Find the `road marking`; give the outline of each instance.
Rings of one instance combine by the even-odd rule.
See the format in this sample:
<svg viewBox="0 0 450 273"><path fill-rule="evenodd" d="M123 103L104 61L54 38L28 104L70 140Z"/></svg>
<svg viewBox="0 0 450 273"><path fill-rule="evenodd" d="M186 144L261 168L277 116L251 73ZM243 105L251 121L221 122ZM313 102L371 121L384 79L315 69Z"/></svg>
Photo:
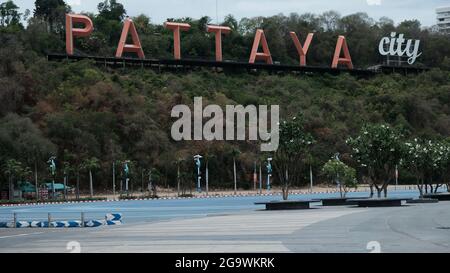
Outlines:
<svg viewBox="0 0 450 273"><path fill-rule="evenodd" d="M15 237L20 237L32 235L35 235L45 233L43 232L36 232L34 233L29 233L21 234L6 236L1 236L0 239L10 238Z"/></svg>

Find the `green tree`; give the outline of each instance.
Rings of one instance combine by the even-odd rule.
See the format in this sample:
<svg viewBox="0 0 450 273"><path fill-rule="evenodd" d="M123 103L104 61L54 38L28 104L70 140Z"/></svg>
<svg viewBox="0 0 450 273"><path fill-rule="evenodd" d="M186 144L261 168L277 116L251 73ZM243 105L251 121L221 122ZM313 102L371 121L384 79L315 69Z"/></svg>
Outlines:
<svg viewBox="0 0 450 273"><path fill-rule="evenodd" d="M449 180L450 158L450 143L447 141L435 141L433 142L429 141L429 145L431 146L432 155L431 157L433 170L437 179L436 186L435 184L434 192L436 193L439 188L444 184L448 184ZM431 191L433 191L433 182L430 178L429 182Z"/></svg>
<svg viewBox="0 0 450 273"><path fill-rule="evenodd" d="M356 170L354 168L350 167L343 162L336 158L332 158L323 166L322 171L324 175L330 179L339 186L341 198L345 198L350 188L357 188Z"/></svg>
<svg viewBox="0 0 450 273"><path fill-rule="evenodd" d="M411 141L405 142L404 155L401 162L403 166L404 166L416 176L416 181L420 194L420 198L422 198L424 193L424 187L426 183L427 178L429 178L429 175L433 175L432 149L432 147L422 140L417 138Z"/></svg>
<svg viewBox="0 0 450 273"><path fill-rule="evenodd" d="M303 115L300 114L288 120L281 122L279 130L279 146L275 153L273 163L275 172L282 186L283 196L284 201L288 199L290 185L293 183L298 183L302 176L302 168L304 159L307 155L308 148L313 144L314 140L313 136L304 129L304 124Z"/></svg>
<svg viewBox="0 0 450 273"><path fill-rule="evenodd" d="M97 158L93 157L92 157L84 160L81 168L89 173L89 180L90 196L91 198L94 196L93 177L93 171L94 171L100 167L100 162Z"/></svg>
<svg viewBox="0 0 450 273"><path fill-rule="evenodd" d="M96 30L94 34L99 33L107 40L109 45L113 45L116 46L117 42L120 38L122 25L122 22L126 15L126 11L124 8L124 6L115 0L106 0L98 4L98 15L94 19L94 23L96 27Z"/></svg>
<svg viewBox="0 0 450 273"><path fill-rule="evenodd" d="M39 128L28 118L23 118L16 114L9 114L0 120L0 139L2 156L0 154L0 162L12 157L17 158L31 166L34 166L35 186L38 191L38 169L43 166L43 162L52 154L56 153L57 148L52 142L47 139ZM36 197L38 197L38 192L36 192Z"/></svg>
<svg viewBox="0 0 450 273"><path fill-rule="evenodd" d="M99 16L107 20L122 21L126 15L126 11L123 5L117 1L115 0L104 0L104 1L98 4L98 6Z"/></svg>
<svg viewBox="0 0 450 273"><path fill-rule="evenodd" d="M381 193L384 192L384 196L387 197L387 190L389 183L395 178L395 168L399 164L402 157L402 141L401 143L402 134L390 126L385 124L369 124L364 126L357 137L347 139L347 143L352 149L352 155L363 168L366 168L375 188L377 189L378 197L381 197Z"/></svg>
<svg viewBox="0 0 450 273"><path fill-rule="evenodd" d="M64 22L65 14L70 11L70 6L67 5L64 0L36 0L35 3L34 16L38 18L42 18L46 22L48 23L49 29L51 31L60 30L64 27Z"/></svg>
<svg viewBox="0 0 450 273"><path fill-rule="evenodd" d="M19 13L19 7L11 0L6 1L0 4L0 24L2 27L6 27L12 25L18 26L20 25L21 13Z"/></svg>
<svg viewBox="0 0 450 273"><path fill-rule="evenodd" d="M9 201L13 200L15 183L19 180L24 178L30 175L30 168L26 167L20 162L14 159L10 159L5 162L5 163L3 167L4 173L8 178L9 192Z"/></svg>

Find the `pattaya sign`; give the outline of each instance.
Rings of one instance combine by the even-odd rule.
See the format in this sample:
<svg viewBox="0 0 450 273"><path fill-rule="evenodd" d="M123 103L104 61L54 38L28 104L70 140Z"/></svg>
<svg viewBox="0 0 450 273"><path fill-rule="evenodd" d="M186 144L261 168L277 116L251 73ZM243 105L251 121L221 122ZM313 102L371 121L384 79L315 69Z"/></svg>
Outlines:
<svg viewBox="0 0 450 273"><path fill-rule="evenodd" d="M90 35L94 28L92 20L88 16L77 14L66 14L66 52L69 56L74 54L74 38L79 37L86 37ZM137 54L140 59L145 59L145 55L135 26L132 20L128 18L124 22L122 33L119 42L116 53L116 58L121 58L125 52ZM249 59L249 63L255 63L255 61L263 61L268 64L273 64L272 56L263 30L257 28ZM334 54L331 66L333 68L338 68L338 65L344 65L349 69L353 69L353 65L346 40L345 36L338 36ZM174 42L174 59L181 60L181 32L189 30L191 26L185 23L165 22L163 26L173 32ZM308 34L303 45L294 31L289 33L299 56L299 66L306 66L306 57L314 36L313 32ZM230 28L225 26L207 25L207 31L215 34L215 49L216 61L220 62L223 60L222 55L222 36L231 32ZM81 24L84 28L76 28L73 24ZM128 36L131 35L131 44L127 43ZM262 51L258 51L261 45Z"/></svg>
<svg viewBox="0 0 450 273"><path fill-rule="evenodd" d="M403 34L399 34L397 38L396 32L392 32L389 37L383 37L379 44L379 53L384 56L395 56L402 57L404 56L408 58L408 64L412 65L416 60L423 53L419 52L420 40L405 39Z"/></svg>

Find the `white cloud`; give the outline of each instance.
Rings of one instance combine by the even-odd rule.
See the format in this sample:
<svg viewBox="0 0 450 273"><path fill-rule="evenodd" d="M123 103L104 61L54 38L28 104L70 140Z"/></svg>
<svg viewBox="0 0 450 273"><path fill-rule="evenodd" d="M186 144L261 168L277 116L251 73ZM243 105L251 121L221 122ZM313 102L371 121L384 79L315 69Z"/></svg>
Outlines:
<svg viewBox="0 0 450 273"><path fill-rule="evenodd" d="M382 0L366 0L368 5L371 6L376 5L378 6L382 4Z"/></svg>
<svg viewBox="0 0 450 273"><path fill-rule="evenodd" d="M81 6L82 2L81 4L81 0L67 0L67 4L71 6Z"/></svg>

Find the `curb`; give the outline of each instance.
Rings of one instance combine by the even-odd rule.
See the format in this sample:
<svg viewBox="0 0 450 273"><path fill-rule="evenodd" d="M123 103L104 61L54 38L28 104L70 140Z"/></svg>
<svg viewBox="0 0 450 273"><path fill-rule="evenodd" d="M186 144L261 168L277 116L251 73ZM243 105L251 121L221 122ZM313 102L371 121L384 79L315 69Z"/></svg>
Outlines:
<svg viewBox="0 0 450 273"><path fill-rule="evenodd" d="M282 195L279 193L264 193L260 194L256 193L249 193L247 194L236 194L214 195L208 196L184 197L173 197L151 198L139 198L135 199L113 200L99 200L79 201L57 202L33 203L9 204L4 204L0 205L0 207L17 207L28 206L51 205L74 204L93 203L116 202L140 201L161 200L173 200L196 199L203 199L222 198L245 197L270 196ZM319 194L323 194L338 193L341 191L335 190L331 190L329 191L303 192L298 192L290 193L290 195L296 195ZM365 192L362 190L356 190L352 191L348 191L353 193L358 192Z"/></svg>

